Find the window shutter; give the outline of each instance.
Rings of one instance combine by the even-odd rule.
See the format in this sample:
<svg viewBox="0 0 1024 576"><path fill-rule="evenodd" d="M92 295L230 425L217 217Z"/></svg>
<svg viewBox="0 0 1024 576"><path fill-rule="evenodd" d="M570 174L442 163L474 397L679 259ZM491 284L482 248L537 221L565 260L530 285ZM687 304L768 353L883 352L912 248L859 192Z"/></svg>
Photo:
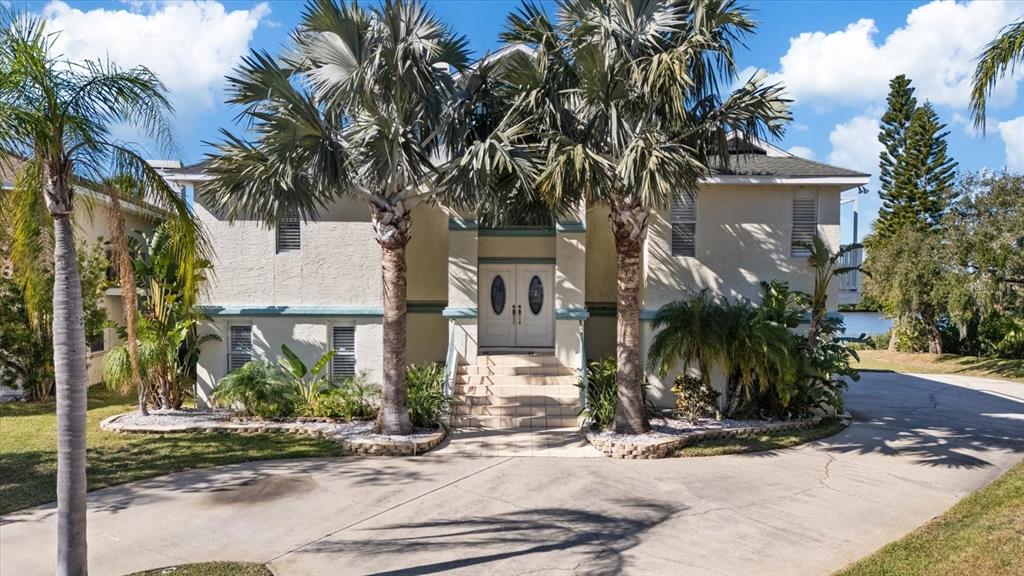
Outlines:
<svg viewBox="0 0 1024 576"><path fill-rule="evenodd" d="M674 200L672 205L670 217L672 233L671 242L671 252L673 256L695 256L695 248L697 217L697 195L695 191L685 191L681 197Z"/></svg>
<svg viewBox="0 0 1024 576"><path fill-rule="evenodd" d="M252 325L234 325L230 327L229 344L228 373L232 372L252 360Z"/></svg>
<svg viewBox="0 0 1024 576"><path fill-rule="evenodd" d="M339 379L354 376L356 372L355 341L355 327L349 326L337 326L332 328L332 346L335 353L332 359L332 364L331 371L332 377Z"/></svg>
<svg viewBox="0 0 1024 576"><path fill-rule="evenodd" d="M277 240L277 252L298 251L301 247L301 223L298 217L290 216L279 219L276 230Z"/></svg>
<svg viewBox="0 0 1024 576"><path fill-rule="evenodd" d="M817 231L817 214L818 210L817 201L817 193L812 191L796 191L793 196L792 217L791 257L805 257L810 255L810 250L806 245L811 243Z"/></svg>

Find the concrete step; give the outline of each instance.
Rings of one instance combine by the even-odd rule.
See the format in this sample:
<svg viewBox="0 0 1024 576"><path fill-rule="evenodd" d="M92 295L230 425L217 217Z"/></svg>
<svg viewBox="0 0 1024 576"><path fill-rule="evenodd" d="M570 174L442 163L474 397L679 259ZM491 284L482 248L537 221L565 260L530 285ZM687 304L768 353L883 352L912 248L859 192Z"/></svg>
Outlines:
<svg viewBox="0 0 1024 576"><path fill-rule="evenodd" d="M455 414L459 416L469 415L474 416L530 417L570 417L575 418L579 413L579 408L574 406L526 405L506 405L502 406L484 405L471 405L465 404L455 406Z"/></svg>
<svg viewBox="0 0 1024 576"><path fill-rule="evenodd" d="M494 354L492 355L478 355L476 363L477 366L554 366L562 365L560 361L555 355L508 354Z"/></svg>
<svg viewBox="0 0 1024 576"><path fill-rule="evenodd" d="M557 407L562 406L572 406L577 407L579 403L579 395L557 397L541 395L526 395L522 396L512 395L507 396L491 395L471 395L464 394L455 396L456 405L504 406L528 405L549 406Z"/></svg>
<svg viewBox="0 0 1024 576"><path fill-rule="evenodd" d="M496 429L513 428L562 428L579 426L576 417L557 417L537 416L517 417L495 416L456 416L456 427L476 427Z"/></svg>
<svg viewBox="0 0 1024 576"><path fill-rule="evenodd" d="M455 377L454 384L459 385L481 385L504 386L554 386L574 385L579 381L575 375L478 375L462 374Z"/></svg>
<svg viewBox="0 0 1024 576"><path fill-rule="evenodd" d="M580 389L572 385L499 385L477 384L456 384L454 389L454 394L456 398L469 395L476 396L489 396L487 395L510 397L510 396L527 397L578 398Z"/></svg>
<svg viewBox="0 0 1024 576"><path fill-rule="evenodd" d="M460 365L457 370L457 375L477 375L500 376L530 375L553 376L562 376L564 375L575 376L577 372L576 369L560 365L526 366L512 365Z"/></svg>

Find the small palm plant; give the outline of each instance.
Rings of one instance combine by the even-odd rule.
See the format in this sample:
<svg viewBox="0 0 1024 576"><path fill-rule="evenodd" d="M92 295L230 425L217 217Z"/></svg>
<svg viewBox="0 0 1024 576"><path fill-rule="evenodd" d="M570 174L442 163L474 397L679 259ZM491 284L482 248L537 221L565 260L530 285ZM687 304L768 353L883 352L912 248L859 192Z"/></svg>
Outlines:
<svg viewBox="0 0 1024 576"><path fill-rule="evenodd" d="M279 418L291 415L295 403L294 389L285 379L279 368L267 362L250 361L222 378L214 390L212 399L215 405L233 409L241 409L246 415L264 418Z"/></svg>
<svg viewBox="0 0 1024 576"><path fill-rule="evenodd" d="M722 306L705 288L692 297L667 304L657 311L651 326L657 331L649 350L649 365L664 377L681 362L680 369L685 373L692 367L696 367L701 381L707 386L710 382L710 374L713 364L723 360L729 336L723 329Z"/></svg>

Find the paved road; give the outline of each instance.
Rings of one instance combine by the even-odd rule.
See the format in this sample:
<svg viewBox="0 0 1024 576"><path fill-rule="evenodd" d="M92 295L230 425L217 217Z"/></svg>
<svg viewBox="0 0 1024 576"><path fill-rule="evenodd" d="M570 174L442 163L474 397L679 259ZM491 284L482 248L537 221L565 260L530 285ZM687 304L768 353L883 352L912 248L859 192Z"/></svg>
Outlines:
<svg viewBox="0 0 1024 576"><path fill-rule="evenodd" d="M961 377L867 374L851 388L848 404L856 420L849 429L830 439L779 452L710 458L641 461L428 455L412 459L322 459L249 464L164 476L90 494L90 562L93 574L117 574L180 563L215 559L269 562L277 574L563 574L586 573L703 574L827 574L913 529L1024 458L1024 384ZM53 574L54 508L45 506L0 518L0 575Z"/></svg>

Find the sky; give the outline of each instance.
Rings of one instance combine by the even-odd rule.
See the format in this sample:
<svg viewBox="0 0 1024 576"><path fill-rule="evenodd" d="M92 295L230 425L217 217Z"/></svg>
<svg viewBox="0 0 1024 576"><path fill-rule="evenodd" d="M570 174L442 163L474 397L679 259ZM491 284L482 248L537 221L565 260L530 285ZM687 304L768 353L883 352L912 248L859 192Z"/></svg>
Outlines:
<svg viewBox="0 0 1024 576"><path fill-rule="evenodd" d="M987 132L983 135L973 130L968 111L969 84L976 56L1004 25L1024 16L1024 1L903 1L747 0L759 27L736 56L742 80L761 69L786 87L793 102L794 119L777 145L799 156L873 174L867 193L847 192L843 198L856 198L860 213L859 237L868 231L878 208L878 120L884 111L889 79L902 72L912 79L919 102L930 101L948 127L949 151L962 170L1024 171L1024 68L1001 81L990 101ZM13 4L45 16L51 31L59 32L54 45L67 59L108 58L124 66L144 65L156 72L171 91L178 137L178 150L144 150L149 157L173 157L187 163L202 160L221 129L238 130L235 120L238 110L224 104L223 79L249 50L280 51L301 16L302 2L269 1L51 1ZM497 48L506 15L520 3L501 0L426 0L439 17L467 39L477 58ZM852 241L852 201L843 208L843 242Z"/></svg>

